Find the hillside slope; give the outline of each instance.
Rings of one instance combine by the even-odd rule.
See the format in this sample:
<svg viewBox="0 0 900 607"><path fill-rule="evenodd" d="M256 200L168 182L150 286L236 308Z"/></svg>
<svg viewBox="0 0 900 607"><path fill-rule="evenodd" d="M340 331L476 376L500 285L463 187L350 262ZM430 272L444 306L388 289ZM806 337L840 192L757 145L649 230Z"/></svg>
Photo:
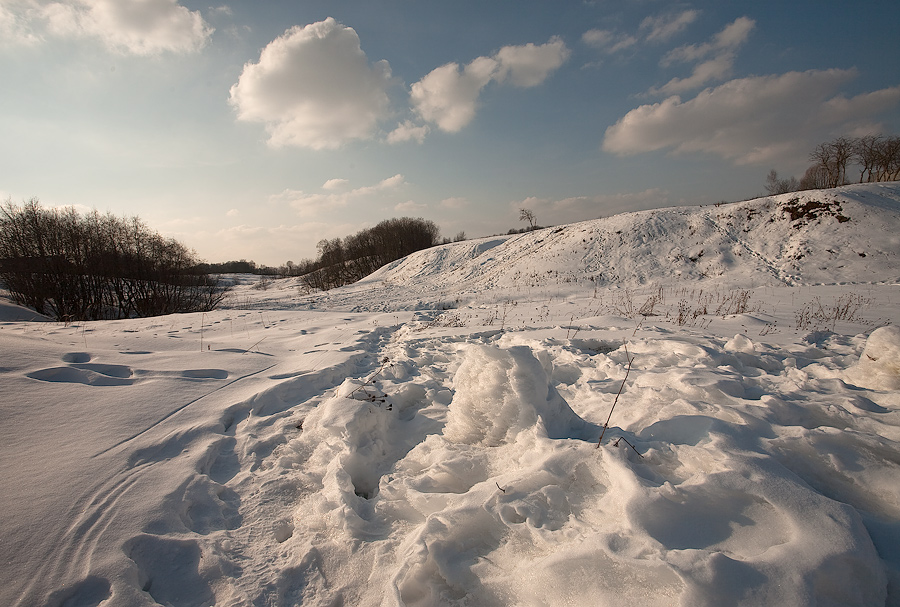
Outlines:
<svg viewBox="0 0 900 607"><path fill-rule="evenodd" d="M709 207L683 207L630 213L522 234L455 243L419 252L386 266L361 283L369 286L377 282L408 286L437 281L444 287L459 285L479 289L590 280L601 286L633 286L655 282L718 277L742 285L880 282L900 279L900 183L855 185L829 190L813 190Z"/></svg>

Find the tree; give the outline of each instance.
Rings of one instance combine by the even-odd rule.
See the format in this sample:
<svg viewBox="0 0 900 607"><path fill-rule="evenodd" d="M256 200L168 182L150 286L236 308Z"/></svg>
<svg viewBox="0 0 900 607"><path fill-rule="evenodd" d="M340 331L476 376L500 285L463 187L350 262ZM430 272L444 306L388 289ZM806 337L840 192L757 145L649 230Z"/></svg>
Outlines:
<svg viewBox="0 0 900 607"><path fill-rule="evenodd" d="M854 139L853 154L853 159L860 167L860 178L859 183L863 183L863 181L871 182L876 179L882 138L880 135L870 135L872 134Z"/></svg>
<svg viewBox="0 0 900 607"><path fill-rule="evenodd" d="M529 209L522 208L520 211L520 215L519 217L520 221L526 221L529 225L529 230L536 230L537 226L535 214Z"/></svg>
<svg viewBox="0 0 900 607"><path fill-rule="evenodd" d="M799 183L801 190L820 189L828 187L828 173L821 165L815 164L809 167L804 174Z"/></svg>
<svg viewBox="0 0 900 607"><path fill-rule="evenodd" d="M796 191L800 189L800 182L793 176L788 179L779 179L775 169L771 169L767 177L766 189L770 195L782 194Z"/></svg>
<svg viewBox="0 0 900 607"><path fill-rule="evenodd" d="M846 137L839 137L832 141L820 144L810 153L809 159L825 173L825 183L824 187L829 188L847 184L846 173L848 164L854 153L854 141Z"/></svg>
<svg viewBox="0 0 900 607"><path fill-rule="evenodd" d="M900 179L900 137L894 136L880 140L877 150L876 174L877 176L876 181L891 181Z"/></svg>
<svg viewBox="0 0 900 607"><path fill-rule="evenodd" d="M102 215L96 211L81 217L73 208L46 209L33 199L19 207L8 201L0 207L0 278L6 285L14 301L61 320L97 320L212 310L223 300L227 289L199 269L194 253L178 242L153 232L137 218L120 218L110 214Z"/></svg>
<svg viewBox="0 0 900 607"><path fill-rule="evenodd" d="M439 244L439 230L434 222L418 218L403 217L385 220L373 227L341 239L323 240L318 243L319 256L316 260L302 263L303 270L297 272L306 286L313 289L327 290L357 281L370 274L382 266L417 251Z"/></svg>

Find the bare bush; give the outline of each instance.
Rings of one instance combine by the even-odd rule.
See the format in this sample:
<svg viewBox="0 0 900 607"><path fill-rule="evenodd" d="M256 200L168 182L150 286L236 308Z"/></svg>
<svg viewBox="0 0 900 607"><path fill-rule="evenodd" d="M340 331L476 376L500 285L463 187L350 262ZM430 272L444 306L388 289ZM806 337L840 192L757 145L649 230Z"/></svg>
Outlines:
<svg viewBox="0 0 900 607"><path fill-rule="evenodd" d="M212 310L223 300L227 289L198 269L198 261L192 251L173 239L167 239L152 231L137 218L122 218L94 211L82 217L72 208L44 209L35 198L19 207L8 201L0 207L0 278L7 286L14 301L61 320L87 320L110 319Z"/></svg>
<svg viewBox="0 0 900 607"><path fill-rule="evenodd" d="M827 330L834 331L837 321L858 322L864 322L859 315L859 311L871 302L867 299L857 294L850 293L836 297L831 305L823 304L818 296L806 304L801 309L795 312L796 329L801 330Z"/></svg>
<svg viewBox="0 0 900 607"><path fill-rule="evenodd" d="M733 290L723 296L715 313L716 316L725 316L739 314L744 314L750 312L750 307L749 303L751 295L750 290Z"/></svg>

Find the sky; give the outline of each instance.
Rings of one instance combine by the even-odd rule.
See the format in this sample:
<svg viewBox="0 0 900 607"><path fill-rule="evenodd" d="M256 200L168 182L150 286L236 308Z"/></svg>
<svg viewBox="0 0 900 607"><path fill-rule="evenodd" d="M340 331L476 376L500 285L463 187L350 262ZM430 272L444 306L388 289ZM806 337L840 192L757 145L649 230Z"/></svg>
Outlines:
<svg viewBox="0 0 900 607"><path fill-rule="evenodd" d="M233 1L223 4L177 0L0 0L0 199L17 203L37 197L46 206L67 206L142 218L152 229L180 240L208 262L245 259L272 266L316 256L319 240L347 236L391 217L420 217L434 221L445 237L491 235L522 227L518 210L531 209L540 225L556 225L636 210L737 200L763 195L768 171L801 177L813 146L840 135L900 134L900 3L886 1L664 2L657 0L385 0Z"/></svg>

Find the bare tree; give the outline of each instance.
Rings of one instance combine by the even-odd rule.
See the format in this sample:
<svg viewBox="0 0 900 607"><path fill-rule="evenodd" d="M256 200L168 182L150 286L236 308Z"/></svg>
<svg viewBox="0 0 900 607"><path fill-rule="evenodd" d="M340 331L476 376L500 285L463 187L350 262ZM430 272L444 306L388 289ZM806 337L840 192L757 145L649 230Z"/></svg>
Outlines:
<svg viewBox="0 0 900 607"><path fill-rule="evenodd" d="M221 302L226 290L199 269L195 254L180 243L151 231L137 218L120 218L95 212L82 216L73 209L44 209L33 199L20 207L8 201L0 207L0 278L7 286L15 301L61 320L94 320L211 310Z"/></svg>
<svg viewBox="0 0 900 607"><path fill-rule="evenodd" d="M900 137L894 136L882 140L878 146L877 153L876 172L877 176L876 181L891 181L900 179Z"/></svg>
<svg viewBox="0 0 900 607"><path fill-rule="evenodd" d="M800 190L820 189L828 187L828 172L824 167L818 164L814 164L808 168L799 182Z"/></svg>
<svg viewBox="0 0 900 607"><path fill-rule="evenodd" d="M433 221L404 217L385 220L373 227L341 239L323 240L318 243L319 257L314 261L304 262L298 273L308 288L325 290L334 288L357 281L370 274L382 266L419 250L431 247L439 243L440 232Z"/></svg>
<svg viewBox="0 0 900 607"><path fill-rule="evenodd" d="M810 154L809 160L815 163L825 174L825 187L830 188L836 187L847 184L846 174L848 163L854 155L854 141L846 137L839 137L829 142L819 144Z"/></svg>
<svg viewBox="0 0 900 607"><path fill-rule="evenodd" d="M877 179L877 169L881 144L883 139L881 135L871 135L855 138L853 148L853 159L860 167L860 178L859 183L867 182L871 182Z"/></svg>
<svg viewBox="0 0 900 607"><path fill-rule="evenodd" d="M535 230L537 226L535 214L529 209L521 208L519 217L520 221L526 221L529 225L529 230Z"/></svg>
<svg viewBox="0 0 900 607"><path fill-rule="evenodd" d="M766 189L770 195L782 194L796 191L800 189L800 182L793 176L788 179L779 179L778 175L775 169L771 169L767 176L766 185Z"/></svg>

